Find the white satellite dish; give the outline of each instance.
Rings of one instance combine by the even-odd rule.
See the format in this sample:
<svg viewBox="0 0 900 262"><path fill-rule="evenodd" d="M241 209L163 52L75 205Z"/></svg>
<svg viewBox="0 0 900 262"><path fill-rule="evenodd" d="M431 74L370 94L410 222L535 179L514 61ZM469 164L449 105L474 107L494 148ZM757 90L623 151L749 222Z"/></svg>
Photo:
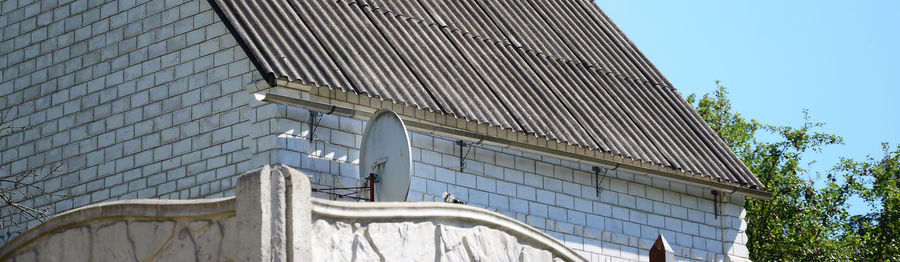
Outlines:
<svg viewBox="0 0 900 262"><path fill-rule="evenodd" d="M370 119L364 132L361 145L359 174L361 179L369 177L373 172L378 180L375 184L375 196L378 201L407 201L412 163L410 143L406 127L397 114L388 110L380 110Z"/></svg>

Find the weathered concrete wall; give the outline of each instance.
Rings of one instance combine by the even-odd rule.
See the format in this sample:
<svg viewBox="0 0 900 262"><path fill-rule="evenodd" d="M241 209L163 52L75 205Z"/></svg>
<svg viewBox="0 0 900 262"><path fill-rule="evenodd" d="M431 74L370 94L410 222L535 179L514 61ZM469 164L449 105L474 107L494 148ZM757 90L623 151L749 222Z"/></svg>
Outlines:
<svg viewBox="0 0 900 262"><path fill-rule="evenodd" d="M24 233L0 248L0 261L318 261L437 261L583 261L580 257L557 240L524 224L489 210L462 205L441 203L352 203L315 199L311 199L308 175L282 165L263 167L245 174L239 179L235 198L207 200L130 200L92 205L65 213Z"/></svg>
<svg viewBox="0 0 900 262"><path fill-rule="evenodd" d="M315 221L313 229L313 256L318 261L470 261L554 261L553 254L520 241L514 237L501 231L482 226L438 224L430 222L420 222L351 224L340 221L335 222L322 219Z"/></svg>
<svg viewBox="0 0 900 262"><path fill-rule="evenodd" d="M588 164L496 146L478 145L464 150L466 168L460 173L460 152L455 139L436 133L410 132L414 168L409 197L411 201L442 201L442 192L450 192L471 205L494 210L533 226L562 241L585 257L593 261L626 260L647 260L647 250L660 233L667 238L680 260L724 260L727 255L733 260L747 259L749 255L746 246L744 196L731 195L723 200L721 216L714 215L715 206L710 189L653 177L619 168L598 179ZM276 155L271 158L308 172L315 187L348 187L360 185L358 172L359 148L365 124L365 120L329 115L315 121L319 125L310 125L309 110L279 104L271 137L277 139ZM594 184L599 182L603 190L598 194ZM316 100L303 93L305 99ZM331 196L318 194L323 199Z"/></svg>
<svg viewBox="0 0 900 262"><path fill-rule="evenodd" d="M182 201L150 200L127 200L90 206L68 212L21 235L0 249L0 257L6 261L26 262L31 261L226 261L236 256L236 247L228 245L237 233L235 225L234 199Z"/></svg>
<svg viewBox="0 0 900 262"><path fill-rule="evenodd" d="M223 247L224 232L234 233L233 222L227 219L202 219L157 221L127 220L98 222L70 228L42 239L25 248L14 257L16 262L41 261L219 261L228 260L227 252L229 247Z"/></svg>
<svg viewBox="0 0 900 262"><path fill-rule="evenodd" d="M0 178L23 174L33 170L43 175L59 167L48 179L34 184L52 194L72 196L27 198L17 195L23 204L55 213L101 201L143 198L185 199L228 196L238 173L258 167L250 161L256 146L249 134L255 121L255 108L249 105L253 99L244 89L260 77L206 0L131 0L113 1L91 0L0 0L0 113L3 126L0 136ZM4 207L0 217L6 226L24 223L19 227L5 227L0 233L15 233L39 223Z"/></svg>

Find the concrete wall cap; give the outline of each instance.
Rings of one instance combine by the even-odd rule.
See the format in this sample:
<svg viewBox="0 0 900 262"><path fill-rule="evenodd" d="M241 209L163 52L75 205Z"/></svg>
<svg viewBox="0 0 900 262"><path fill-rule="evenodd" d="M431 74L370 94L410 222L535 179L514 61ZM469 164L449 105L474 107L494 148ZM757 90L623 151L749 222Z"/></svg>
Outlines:
<svg viewBox="0 0 900 262"><path fill-rule="evenodd" d="M157 219L180 217L205 217L219 215L234 215L234 197L225 198L194 200L170 200L148 199L126 200L106 202L89 205L60 214L12 239L0 248L0 261L5 261L20 248L39 238L67 229L80 224L86 224L95 220L118 217L131 217L147 219Z"/></svg>
<svg viewBox="0 0 900 262"><path fill-rule="evenodd" d="M351 220L379 221L394 220L436 220L440 219L462 221L487 226L507 233L520 239L533 244L537 247L544 248L567 261L586 261L586 260L554 238L530 226L501 214L484 209L465 205L434 202L391 202L361 203L334 201L312 198L312 216Z"/></svg>

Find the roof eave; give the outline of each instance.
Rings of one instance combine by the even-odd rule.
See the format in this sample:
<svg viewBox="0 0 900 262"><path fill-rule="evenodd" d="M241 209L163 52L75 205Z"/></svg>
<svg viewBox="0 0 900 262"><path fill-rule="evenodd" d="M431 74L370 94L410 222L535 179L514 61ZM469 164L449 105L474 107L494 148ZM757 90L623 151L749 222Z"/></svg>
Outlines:
<svg viewBox="0 0 900 262"><path fill-rule="evenodd" d="M372 116L377 109L391 109L402 117L411 130L432 133L438 133L457 138L474 140L500 147L509 147L529 152L611 167L616 166L655 177L686 183L764 200L770 199L772 194L763 190L732 182L713 179L709 176L704 176L628 158L597 150L591 150L577 145L547 140L523 133L444 115L439 112L430 111L366 96L334 89L324 86L314 86L288 81L284 79L276 79L274 86L262 81L258 82L248 90L256 95L258 100L295 106L334 114L347 117L365 119ZM304 99L302 93L307 93L325 100Z"/></svg>

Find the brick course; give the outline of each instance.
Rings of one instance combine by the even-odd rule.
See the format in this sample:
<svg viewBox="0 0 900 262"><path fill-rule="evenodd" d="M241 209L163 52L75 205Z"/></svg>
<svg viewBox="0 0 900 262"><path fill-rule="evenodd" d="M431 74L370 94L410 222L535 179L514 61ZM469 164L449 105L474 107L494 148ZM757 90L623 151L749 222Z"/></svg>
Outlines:
<svg viewBox="0 0 900 262"><path fill-rule="evenodd" d="M409 197L409 201L442 201L442 192L449 192L472 205L494 210L536 227L559 239L592 261L633 260L647 260L646 253L658 234L664 235L674 247L679 259L724 260L723 250L736 259L747 257L742 225L743 197L733 196L724 204L725 214L717 220L713 214L712 197L707 189L650 177L620 169L609 173L602 181L602 190L598 196L594 185L596 181L591 165L527 153L512 149L485 145L476 145L466 159L466 169L459 173L459 149L454 140L437 135L409 132L413 155L413 169ZM303 109L278 104L278 113L273 129L280 131L271 135L279 140L278 159L309 172L315 187L339 186L337 181L354 186L358 185L358 145L365 122L360 120L333 116L328 121L322 120L316 128L310 144L309 112ZM351 123L360 127L353 130L340 129ZM324 193L316 197L333 198ZM721 234L724 220L726 235ZM341 170L352 167L351 173ZM351 157L346 152L356 151Z"/></svg>
<svg viewBox="0 0 900 262"><path fill-rule="evenodd" d="M59 169L39 186L54 194L73 196L29 199L24 202L37 208L60 212L87 204L110 200L140 198L198 198L230 195L235 174L251 168L251 156L256 147L249 138L255 112L251 96L244 91L248 84L260 78L245 55L205 1L133 1L46 0L42 1L8 0L0 2L0 24L4 25L0 39L0 101L4 129L0 137L0 177L8 177L36 169L40 173L49 173L49 166L61 165ZM38 224L18 214L2 213L0 217L7 224L28 223L19 227L2 229L13 234Z"/></svg>

